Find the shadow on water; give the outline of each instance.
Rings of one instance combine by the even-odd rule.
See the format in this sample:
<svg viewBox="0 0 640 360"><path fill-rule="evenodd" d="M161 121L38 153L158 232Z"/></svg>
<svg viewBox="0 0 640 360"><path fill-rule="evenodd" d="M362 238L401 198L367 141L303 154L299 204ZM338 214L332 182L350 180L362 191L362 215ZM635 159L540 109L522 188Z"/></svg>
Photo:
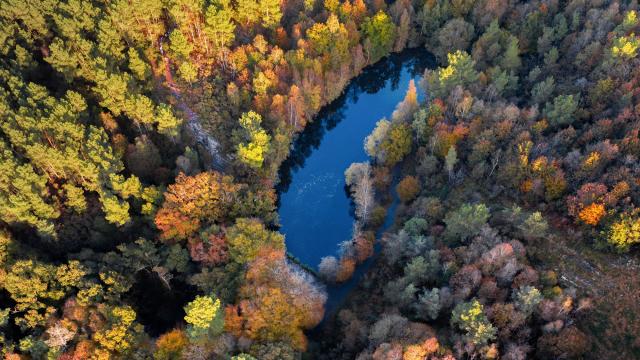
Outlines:
<svg viewBox="0 0 640 360"><path fill-rule="evenodd" d="M276 188L278 194L287 192L292 181L292 175L299 169L304 167L305 161L315 149L319 147L326 132L336 127L345 117L345 104L357 102L361 93L375 94L385 87L389 79L393 90L398 88L402 71L407 70L412 77L421 76L425 69L434 67L436 62L434 56L421 47L414 49L408 49L400 53L393 54L376 63L365 68L362 73L351 81L341 96L321 109L314 121L307 125L303 132L294 141L293 148L288 157L282 164L279 170L279 182Z"/></svg>

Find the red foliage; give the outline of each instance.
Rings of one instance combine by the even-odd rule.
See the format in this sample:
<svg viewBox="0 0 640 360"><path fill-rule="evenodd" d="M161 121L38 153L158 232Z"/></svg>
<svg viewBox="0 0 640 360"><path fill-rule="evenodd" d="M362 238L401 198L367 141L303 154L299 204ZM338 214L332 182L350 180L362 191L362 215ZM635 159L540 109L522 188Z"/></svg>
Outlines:
<svg viewBox="0 0 640 360"><path fill-rule="evenodd" d="M201 262L206 265L219 265L227 262L229 257L225 236L222 234L213 234L209 235L207 243L197 238L190 238L188 244L188 248L192 259L197 262Z"/></svg>

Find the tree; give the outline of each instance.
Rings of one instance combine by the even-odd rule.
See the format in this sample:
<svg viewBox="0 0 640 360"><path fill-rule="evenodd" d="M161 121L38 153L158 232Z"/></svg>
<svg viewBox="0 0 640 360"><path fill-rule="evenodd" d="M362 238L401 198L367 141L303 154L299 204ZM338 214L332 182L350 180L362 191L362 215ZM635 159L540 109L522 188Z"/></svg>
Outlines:
<svg viewBox="0 0 640 360"><path fill-rule="evenodd" d="M371 176L371 166L367 163L353 163L345 172L345 179L346 183L349 188L356 206L356 215L361 224L365 224L369 222L369 219L375 203L374 201L375 193Z"/></svg>
<svg viewBox="0 0 640 360"><path fill-rule="evenodd" d="M439 60L444 60L448 53L460 51L466 51L469 47L470 43L474 36L475 32L474 26L461 18L454 18L446 22L446 23L443 27L438 30L436 35L437 41L437 47L433 50Z"/></svg>
<svg viewBox="0 0 640 360"><path fill-rule="evenodd" d="M453 179L453 173L455 166L456 165L458 161L457 152L455 146L450 146L446 156L445 157L445 167L447 171L450 180Z"/></svg>
<svg viewBox="0 0 640 360"><path fill-rule="evenodd" d="M178 360L182 359L182 355L189 342L187 337L183 331L179 329L174 329L161 335L156 341L156 350L153 355L155 359L162 360Z"/></svg>
<svg viewBox="0 0 640 360"><path fill-rule="evenodd" d="M633 33L628 36L623 36L615 38L611 50L611 52L614 58L631 59L636 57L638 49L640 46L640 40Z"/></svg>
<svg viewBox="0 0 640 360"><path fill-rule="evenodd" d="M232 260L241 264L251 261L257 257L261 249L268 248L276 250L280 250L284 249L284 236L276 232L271 231L265 228L264 224L258 219L237 218L234 226L227 229L227 241L229 248L229 254Z"/></svg>
<svg viewBox="0 0 640 360"><path fill-rule="evenodd" d="M205 14L205 26L204 31L207 36L212 39L216 49L221 49L233 43L235 36L235 25L232 20L232 10L230 6L229 0L220 0L209 5Z"/></svg>
<svg viewBox="0 0 640 360"><path fill-rule="evenodd" d="M602 217L606 215L606 212L604 204L595 202L591 204L584 207L578 214L578 218L585 223L592 226L596 226L600 221Z"/></svg>
<svg viewBox="0 0 640 360"><path fill-rule="evenodd" d="M401 201L406 203L412 201L417 196L420 191L420 185L416 177L411 176L407 176L401 180L396 187L396 191Z"/></svg>
<svg viewBox="0 0 640 360"><path fill-rule="evenodd" d="M57 266L38 262L31 260L19 260L12 264L8 270L3 282L3 287L10 295L15 304L12 310L16 315L14 322L23 329L33 329L44 324L45 320L55 311L54 304L62 299L75 287L79 286L81 281L86 274L85 270L78 261L73 261Z"/></svg>
<svg viewBox="0 0 640 360"><path fill-rule="evenodd" d="M304 350L306 346L306 338L302 330L312 328L323 319L326 294L307 273L285 261L285 256L283 251L266 250L248 266L244 283L240 291L240 304L235 307L228 307L226 313L226 319L231 319L230 323L226 325L226 329L237 336L244 336L262 342L270 342L281 341L298 350Z"/></svg>
<svg viewBox="0 0 640 360"><path fill-rule="evenodd" d="M364 143L364 147L367 154L371 157L375 158L380 161L383 161L380 147L381 144L387 136L391 124L387 119L382 119L376 123L376 127L370 135L365 138Z"/></svg>
<svg viewBox="0 0 640 360"><path fill-rule="evenodd" d="M578 95L560 95L554 98L553 102L547 102L544 111L545 115L548 117L549 121L552 126L559 127L572 124L575 120L574 115L578 107Z"/></svg>
<svg viewBox="0 0 640 360"><path fill-rule="evenodd" d="M366 39L368 46L365 46L369 55L370 63L373 63L390 52L394 42L396 34L396 27L391 18L384 11L380 11L373 16L365 19L361 26L361 29Z"/></svg>
<svg viewBox="0 0 640 360"><path fill-rule="evenodd" d="M76 196L68 199L78 202L82 188L84 197L91 193L98 194L107 221L119 225L127 223L130 219L128 198L141 199L144 191L125 194L121 191L125 182L136 182L138 178L119 175L124 169L122 162L114 153L104 130L85 123L87 104L80 94L68 90L60 100L50 96L46 88L35 84L23 84L19 79L13 78L18 85L11 94L7 93L3 99L2 110L7 119L0 126L7 139L0 141L0 160L4 176L16 176L20 181L13 182L11 178L0 181L0 197L6 199L1 205L6 209L2 216L8 222L22 221L38 228L42 234L51 236L53 221L61 214L49 204L53 202L65 202L56 195L61 193L52 191L44 184L73 186ZM15 109L8 101L13 98L22 99L14 103L19 105Z"/></svg>
<svg viewBox="0 0 640 360"><path fill-rule="evenodd" d="M527 285L520 287L513 295L515 303L517 308L527 316L531 315L543 298L541 292L537 288Z"/></svg>
<svg viewBox="0 0 640 360"><path fill-rule="evenodd" d="M465 332L466 340L477 346L484 346L490 341L495 339L497 330L489 321L483 311L484 311L483 306L475 299L472 301L458 304L452 311L451 321L451 325Z"/></svg>
<svg viewBox="0 0 640 360"><path fill-rule="evenodd" d="M411 78L407 92L403 101L398 104L392 115L393 121L402 121L404 122L412 120L415 112L417 111L419 106L417 96L417 91L414 80Z"/></svg>
<svg viewBox="0 0 640 360"><path fill-rule="evenodd" d="M555 81L553 76L548 76L545 80L538 83L533 86L531 93L532 101L539 104L546 102L551 96L555 89Z"/></svg>
<svg viewBox="0 0 640 360"><path fill-rule="evenodd" d="M622 213L616 221L611 224L604 233L607 242L619 252L628 252L631 247L632 246L640 242L640 218L634 213Z"/></svg>
<svg viewBox="0 0 640 360"><path fill-rule="evenodd" d="M327 256L322 258L320 263L318 267L318 270L322 278L327 282L332 283L336 281L337 275L339 268L339 263L337 258L333 256Z"/></svg>
<svg viewBox="0 0 640 360"><path fill-rule="evenodd" d="M266 28L274 28L279 24L282 14L279 0L241 0L237 2L235 18L246 27L253 24L260 24Z"/></svg>
<svg viewBox="0 0 640 360"><path fill-rule="evenodd" d="M179 77L188 83L191 84L197 80L198 76L198 70L196 66L192 64L189 60L185 60L178 68L178 73Z"/></svg>
<svg viewBox="0 0 640 360"><path fill-rule="evenodd" d="M189 59L190 55L193 50L193 46L179 29L176 29L171 32L169 39L170 39L170 50L177 56L180 61L185 61Z"/></svg>
<svg viewBox="0 0 640 360"><path fill-rule="evenodd" d="M187 239L203 225L225 221L235 201L242 186L234 183L230 176L224 176L216 172L205 172L192 177L181 174L176 178L176 183L169 186L164 194L165 200L161 208L156 215L155 224L161 232L161 239L166 240L176 239L180 240Z"/></svg>
<svg viewBox="0 0 640 360"><path fill-rule="evenodd" d="M224 326L224 314L222 309L220 300L211 295L207 296L198 296L192 301L187 304L184 309L186 314L184 318L188 325L186 330L188 336L192 341L203 340L205 341L211 337L214 337L222 333Z"/></svg>
<svg viewBox="0 0 640 360"><path fill-rule="evenodd" d="M548 229L548 225L546 221L540 212L534 212L530 214L520 227L526 236L533 237L544 237Z"/></svg>
<svg viewBox="0 0 640 360"><path fill-rule="evenodd" d="M459 51L447 55L449 65L445 68L440 68L436 71L429 71L425 77L428 87L426 91L428 95L438 98L445 98L453 88L457 86L467 86L473 83L477 80L479 75L475 68L475 61L465 52Z"/></svg>
<svg viewBox="0 0 640 360"><path fill-rule="evenodd" d="M418 297L418 301L415 305L416 312L419 317L428 320L433 320L437 319L439 315L441 310L440 295L440 289L434 288L430 290L424 290Z"/></svg>
<svg viewBox="0 0 640 360"><path fill-rule="evenodd" d="M380 149L382 152L385 165L392 166L401 161L404 157L410 153L412 146L412 135L410 125L406 123L396 123L391 125L386 137L380 144Z"/></svg>
<svg viewBox="0 0 640 360"><path fill-rule="evenodd" d="M466 203L455 210L447 213L444 219L446 225L445 236L451 241L463 241L479 232L482 226L485 225L490 216L489 209L483 204L477 204L473 205Z"/></svg>
<svg viewBox="0 0 640 360"><path fill-rule="evenodd" d="M243 114L239 121L243 131L242 136L245 142L239 143L237 147L237 153L240 160L251 167L257 169L261 168L265 159L265 155L269 151L270 145L270 137L265 130L261 128L262 117L258 114L252 111Z"/></svg>

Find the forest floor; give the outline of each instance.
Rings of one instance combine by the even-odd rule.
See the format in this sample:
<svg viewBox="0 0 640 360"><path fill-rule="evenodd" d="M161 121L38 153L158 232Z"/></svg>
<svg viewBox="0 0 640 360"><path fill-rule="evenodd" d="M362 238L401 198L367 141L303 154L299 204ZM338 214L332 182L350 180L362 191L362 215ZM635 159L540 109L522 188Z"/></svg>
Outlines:
<svg viewBox="0 0 640 360"><path fill-rule="evenodd" d="M607 358L626 359L640 359L640 276L640 260L637 253L627 254L619 254L604 250L595 249L584 241L584 235L564 225L554 228L566 230L556 232L535 244L534 256L546 270L553 270L557 273L560 284L565 288L574 287L580 296L590 297L592 307L578 318L577 325L586 333L593 348L588 358L599 359Z"/></svg>

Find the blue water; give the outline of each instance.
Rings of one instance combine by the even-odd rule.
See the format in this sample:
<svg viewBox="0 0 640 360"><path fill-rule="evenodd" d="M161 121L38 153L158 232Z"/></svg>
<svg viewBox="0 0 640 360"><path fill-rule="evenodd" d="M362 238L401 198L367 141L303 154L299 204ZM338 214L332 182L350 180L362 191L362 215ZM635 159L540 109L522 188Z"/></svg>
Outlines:
<svg viewBox="0 0 640 360"><path fill-rule="evenodd" d="M353 206L345 187L344 172L352 163L367 161L368 157L364 150L363 141L373 130L377 121L385 117L389 118L398 103L404 98L411 79L418 80L426 67L433 63L433 59L426 51L410 50L401 54L394 55L368 68L349 85L344 95L321 112L316 120L302 134L296 141L291 157L283 166L281 174L279 218L281 225L280 232L285 234L287 250L302 262L316 269L323 256L338 255L340 243L351 238L354 219Z"/></svg>

